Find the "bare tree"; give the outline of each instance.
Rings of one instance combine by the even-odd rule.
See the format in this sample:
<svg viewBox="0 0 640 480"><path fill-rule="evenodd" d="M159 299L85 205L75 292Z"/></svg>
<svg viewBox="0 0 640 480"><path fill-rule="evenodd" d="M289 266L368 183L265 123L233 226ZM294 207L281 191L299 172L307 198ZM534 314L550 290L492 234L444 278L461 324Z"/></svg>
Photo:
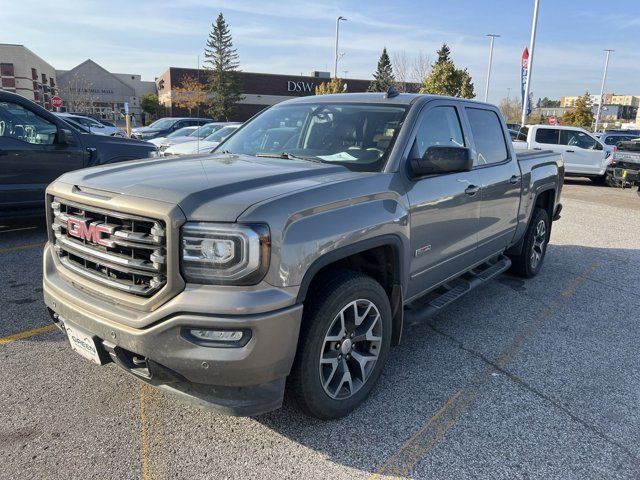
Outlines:
<svg viewBox="0 0 640 480"><path fill-rule="evenodd" d="M67 111L82 113L93 113L93 109L94 105L97 101L97 96L92 93L92 88L93 84L84 77L75 72L69 79L64 81L60 87L60 93L66 106Z"/></svg>
<svg viewBox="0 0 640 480"><path fill-rule="evenodd" d="M517 123L521 120L521 116L522 108L521 103L518 99L505 97L500 101L499 105L499 109L503 115L505 119L506 123Z"/></svg>
<svg viewBox="0 0 640 480"><path fill-rule="evenodd" d="M410 67L408 57L405 51L393 52L392 59L393 70L396 81L396 87L399 92L408 92L409 72Z"/></svg>
<svg viewBox="0 0 640 480"><path fill-rule="evenodd" d="M413 93L418 92L421 85L430 70L430 61L429 56L424 54L423 52L419 52L412 60L404 50L398 52L394 52L392 61L394 74L396 81L396 87L400 92Z"/></svg>
<svg viewBox="0 0 640 480"><path fill-rule="evenodd" d="M420 51L414 58L411 68L410 78L412 82L419 83L421 84L429 74L431 69L431 65L430 56Z"/></svg>

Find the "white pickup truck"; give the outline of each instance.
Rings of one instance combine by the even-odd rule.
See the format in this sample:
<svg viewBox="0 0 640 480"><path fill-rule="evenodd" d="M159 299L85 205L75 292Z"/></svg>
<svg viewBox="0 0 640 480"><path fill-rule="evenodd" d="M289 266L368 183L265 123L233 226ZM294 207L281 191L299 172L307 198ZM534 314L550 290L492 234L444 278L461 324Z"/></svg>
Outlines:
<svg viewBox="0 0 640 480"><path fill-rule="evenodd" d="M553 125L529 125L522 127L518 135L522 140L513 140L515 150L552 150L562 154L564 162L566 176L579 176L588 177L597 183L604 183L607 169L612 160L611 153L603 144L590 133L583 129L578 127Z"/></svg>

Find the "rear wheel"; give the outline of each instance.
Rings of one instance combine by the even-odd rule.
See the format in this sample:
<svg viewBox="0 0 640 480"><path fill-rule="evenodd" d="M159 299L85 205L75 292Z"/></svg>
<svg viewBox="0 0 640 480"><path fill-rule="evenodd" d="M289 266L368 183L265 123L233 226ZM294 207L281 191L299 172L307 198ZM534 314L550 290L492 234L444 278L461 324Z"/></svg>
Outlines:
<svg viewBox="0 0 640 480"><path fill-rule="evenodd" d="M341 271L333 275L325 276L317 284L321 286L305 306L301 336L297 355L288 383L288 389L302 410L309 415L324 419L338 418L347 415L356 408L366 399L377 380L386 362L390 348L391 330L391 310L387 295L381 285L369 276L357 272Z"/></svg>
<svg viewBox="0 0 640 480"><path fill-rule="evenodd" d="M521 254L516 256L511 256L512 264L511 272L516 275L525 278L531 278L538 274L541 268L545 256L550 234L550 221L547 211L541 208L536 208L533 213L531 220L525 233L523 249Z"/></svg>

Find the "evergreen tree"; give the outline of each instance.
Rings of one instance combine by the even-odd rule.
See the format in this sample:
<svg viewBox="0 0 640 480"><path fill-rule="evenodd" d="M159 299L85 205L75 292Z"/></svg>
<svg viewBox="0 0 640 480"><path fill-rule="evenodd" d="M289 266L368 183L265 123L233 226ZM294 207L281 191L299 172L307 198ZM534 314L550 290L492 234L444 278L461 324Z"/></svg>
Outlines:
<svg viewBox="0 0 640 480"><path fill-rule="evenodd" d="M213 25L206 44L205 53L205 67L209 72L207 83L207 88L212 97L211 106L207 111L217 120L228 120L235 110L236 103L242 99L240 78L237 74L239 64L237 51L233 46L232 38L227 24L221 12Z"/></svg>
<svg viewBox="0 0 640 480"><path fill-rule="evenodd" d="M435 61L436 66L438 64L445 63L450 61L450 48L445 42L442 47L437 51L438 58L436 62Z"/></svg>
<svg viewBox="0 0 640 480"><path fill-rule="evenodd" d="M386 92L391 86L395 84L395 79L390 59L385 46L378 62L377 69L373 76L374 78L368 88L368 92Z"/></svg>
<svg viewBox="0 0 640 480"><path fill-rule="evenodd" d="M445 43L438 51L438 59L434 64L430 72L424 80L420 92L425 93L450 96L466 98L474 98L475 96L473 83L467 69L458 69L450 58L450 48Z"/></svg>
<svg viewBox="0 0 640 480"><path fill-rule="evenodd" d="M576 100L574 107L571 111L567 111L561 118L561 123L564 125L570 125L585 128L590 128L594 121L594 115L592 109L590 96L589 92L585 92L585 94Z"/></svg>

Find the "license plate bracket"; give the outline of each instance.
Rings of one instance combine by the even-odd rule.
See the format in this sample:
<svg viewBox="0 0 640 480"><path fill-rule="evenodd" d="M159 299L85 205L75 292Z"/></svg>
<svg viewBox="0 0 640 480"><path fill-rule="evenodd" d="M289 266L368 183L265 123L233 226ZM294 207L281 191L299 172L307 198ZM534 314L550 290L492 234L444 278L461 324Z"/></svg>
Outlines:
<svg viewBox="0 0 640 480"><path fill-rule="evenodd" d="M103 365L108 362L105 360L106 352L100 344L97 337L78 328L66 322L62 324L69 340L70 345L73 350L84 358L98 365Z"/></svg>

